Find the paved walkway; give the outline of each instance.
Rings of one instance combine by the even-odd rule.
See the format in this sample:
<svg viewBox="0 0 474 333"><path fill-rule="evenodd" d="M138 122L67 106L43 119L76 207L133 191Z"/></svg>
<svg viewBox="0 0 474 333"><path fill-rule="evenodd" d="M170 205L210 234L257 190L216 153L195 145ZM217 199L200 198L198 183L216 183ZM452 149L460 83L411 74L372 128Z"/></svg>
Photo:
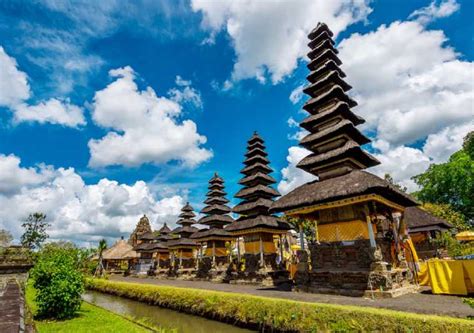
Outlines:
<svg viewBox="0 0 474 333"><path fill-rule="evenodd" d="M397 298L385 299L372 299L334 295L316 294L286 291L281 291L270 288L262 288L258 286L241 285L237 285L199 281L163 280L148 278L134 278L130 277L112 276L112 280L149 284L220 291L240 293L308 302L329 303L335 304L352 305L391 309L395 310L425 314L433 314L460 317L474 316L474 310L462 302L462 298L457 296L433 295L427 291L419 293L405 295Z"/></svg>
<svg viewBox="0 0 474 333"><path fill-rule="evenodd" d="M25 330L23 318L23 298L20 289L19 285L14 281L10 281L2 288L0 285L0 332L5 333L11 333L24 332Z"/></svg>

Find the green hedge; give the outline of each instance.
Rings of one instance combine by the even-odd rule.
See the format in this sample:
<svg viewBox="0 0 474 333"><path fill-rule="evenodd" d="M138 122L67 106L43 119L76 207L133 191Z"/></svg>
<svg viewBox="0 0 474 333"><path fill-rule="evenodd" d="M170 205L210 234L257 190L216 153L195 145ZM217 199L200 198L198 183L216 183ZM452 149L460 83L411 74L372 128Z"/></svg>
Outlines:
<svg viewBox="0 0 474 333"><path fill-rule="evenodd" d="M415 314L383 309L328 304L310 303L254 296L250 295L203 290L121 282L93 279L89 279L86 286L90 289L95 290L189 313L232 323L237 323L265 329L271 329L281 331L301 331L305 332L336 331L340 332L353 331L405 332L474 332L474 321L440 316Z"/></svg>

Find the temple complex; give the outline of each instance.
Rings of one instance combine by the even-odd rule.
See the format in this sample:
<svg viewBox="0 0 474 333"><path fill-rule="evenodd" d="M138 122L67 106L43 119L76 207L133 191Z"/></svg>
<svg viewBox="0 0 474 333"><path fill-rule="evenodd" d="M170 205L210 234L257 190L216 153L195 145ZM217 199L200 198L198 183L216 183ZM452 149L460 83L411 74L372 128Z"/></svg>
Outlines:
<svg viewBox="0 0 474 333"><path fill-rule="evenodd" d="M279 199L271 206L271 212L282 212L302 223L312 223L316 240L309 244L310 262L304 251L300 251L300 261L307 264L300 265L296 278L297 289L305 291L354 295L396 296L413 290L413 273L406 262L406 253L411 250L406 241L408 236L403 219L404 208L417 205L413 198L395 188L385 180L362 170L379 164L378 160L363 150L361 146L371 141L355 127L365 121L350 110L358 104L346 94L352 87L344 81L345 74L340 68L341 63L332 39L333 34L324 23L320 23L308 36L310 41L308 86L302 91L310 97L303 107L309 115L299 125L310 133L301 139L300 145L312 152L298 163L298 167L318 177L318 180L302 185Z"/></svg>
<svg viewBox="0 0 474 333"><path fill-rule="evenodd" d="M248 142L247 151L244 162L245 167L241 171L243 178L238 182L244 187L234 196L242 201L233 208L233 212L239 214L240 218L225 229L240 241L243 236L244 247L243 262L239 253L237 269L229 274L228 280L240 280L251 281L259 283L272 284L279 279L284 280L288 277L283 261L283 242L282 238L290 228L286 222L269 213L269 209L273 202L274 198L280 195L271 185L277 182L269 174L273 171L269 166L269 162L265 149L264 140L255 132ZM240 244L236 245L240 250ZM274 243L278 243L278 247Z"/></svg>
<svg viewBox="0 0 474 333"><path fill-rule="evenodd" d="M190 237L201 244L199 259L199 268L197 274L197 278L208 278L214 280L221 280L226 269L230 261L227 246L229 249L234 238L223 228L234 221L230 215L231 209L226 205L229 201L225 197L226 193L224 190L224 180L216 173L209 181L209 191L206 195L207 199L203 202L207 205L200 212L206 215L200 219L199 223L210 227L207 229L201 229ZM204 248L205 244L205 251L203 254Z"/></svg>
<svg viewBox="0 0 474 333"><path fill-rule="evenodd" d="M192 225L197 223L194 218L195 216L194 209L187 203L182 209L182 213L179 215L180 219L176 222L181 226L173 230L171 234L178 236L178 238L169 240L166 244L170 250L171 260L171 270L170 274L173 275L192 274L195 270L196 263L195 259L197 250L199 246L197 242L189 237L200 229L198 229Z"/></svg>

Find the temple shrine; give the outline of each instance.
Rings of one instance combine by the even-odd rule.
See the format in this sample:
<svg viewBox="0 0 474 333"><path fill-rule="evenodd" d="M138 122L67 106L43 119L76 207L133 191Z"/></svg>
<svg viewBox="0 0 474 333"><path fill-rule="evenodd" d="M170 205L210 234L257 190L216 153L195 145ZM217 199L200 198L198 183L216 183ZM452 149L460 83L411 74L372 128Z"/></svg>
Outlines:
<svg viewBox="0 0 474 333"><path fill-rule="evenodd" d="M264 140L255 132L248 141L246 157L243 162L245 166L241 171L243 178L238 182L244 187L234 196L242 201L233 208L233 212L239 214L240 218L224 229L237 239L237 248L240 249L240 238L243 237L244 247L244 255L239 254L238 262L234 271L229 271L227 279L231 281L248 281L266 284L274 284L287 279L287 272L283 260L283 238L291 227L286 222L271 214L269 210L274 198L280 195L271 185L277 182L269 174L273 171L269 166L269 162L265 149Z"/></svg>
<svg viewBox="0 0 474 333"><path fill-rule="evenodd" d="M171 264L170 275L175 276L188 275L193 274L196 268L196 261L195 259L197 250L199 246L197 242L189 237L199 230L192 225L196 224L194 209L193 209L188 202L181 210L180 218L176 223L180 225L180 227L176 227L171 233L179 238L169 240L166 244L170 252L171 258Z"/></svg>
<svg viewBox="0 0 474 333"><path fill-rule="evenodd" d="M339 67L342 63L338 57L330 29L322 22L308 36L310 41L308 86L302 91L310 97L302 108L309 114L299 125L310 133L301 139L300 145L312 152L298 163L298 167L318 177L318 180L303 185L278 199L270 208L273 213L282 212L302 223L312 223L316 240L308 244L310 255L309 262L305 251L300 251L299 258L303 264L299 266L296 278L297 289L306 291L352 295L385 296L393 297L414 290L414 273L407 263L406 256L413 251L408 242L408 235L403 218L404 208L418 204L413 199L384 180L363 170L381 163L360 147L371 141L355 127L365 121L350 110L358 104L346 94L352 87L344 81L345 74Z"/></svg>
<svg viewBox="0 0 474 333"><path fill-rule="evenodd" d="M171 267L170 258L170 251L168 247L168 241L172 239L171 233L171 229L170 229L165 222L164 225L159 229L155 238L161 246L156 248L155 257L155 275L167 275Z"/></svg>
<svg viewBox="0 0 474 333"><path fill-rule="evenodd" d="M197 274L197 278L202 278L215 280L222 280L225 272L229 263L230 250L233 239L232 235L223 228L234 221L229 214L231 210L227 203L229 202L225 197L226 193L224 190L224 180L216 173L209 181L209 191L206 195L207 199L203 202L207 205L200 212L206 215L197 222L209 226L209 229L201 229L190 237L201 244L199 258L199 266Z"/></svg>

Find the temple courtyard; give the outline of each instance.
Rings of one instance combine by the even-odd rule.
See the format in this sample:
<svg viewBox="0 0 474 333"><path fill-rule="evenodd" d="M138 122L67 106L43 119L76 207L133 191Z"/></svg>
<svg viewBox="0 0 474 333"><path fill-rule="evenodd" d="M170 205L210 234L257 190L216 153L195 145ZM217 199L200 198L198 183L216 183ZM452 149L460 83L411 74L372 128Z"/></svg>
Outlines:
<svg viewBox="0 0 474 333"><path fill-rule="evenodd" d="M462 302L462 297L447 295L432 295L429 288L423 288L420 293L407 294L396 298L373 299L338 295L305 293L305 292L284 291L273 288L266 288L261 286L251 285L231 284L215 283L206 281L164 280L145 278L140 278L117 276L111 276L110 279L114 281L119 281L146 284L219 291L259 296L292 300L306 302L323 303L372 307L424 314L439 315L465 318L473 315L473 310L466 304Z"/></svg>

